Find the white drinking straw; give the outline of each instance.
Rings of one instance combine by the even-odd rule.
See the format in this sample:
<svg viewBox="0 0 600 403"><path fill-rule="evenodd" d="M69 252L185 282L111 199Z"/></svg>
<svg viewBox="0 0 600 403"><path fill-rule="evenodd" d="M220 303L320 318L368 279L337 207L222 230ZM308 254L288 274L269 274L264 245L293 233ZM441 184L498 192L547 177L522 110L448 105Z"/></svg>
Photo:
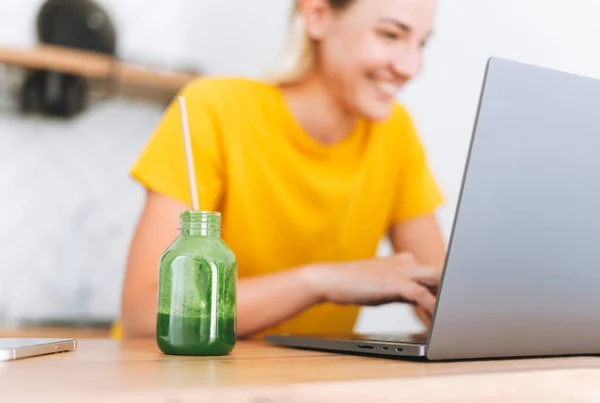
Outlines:
<svg viewBox="0 0 600 403"><path fill-rule="evenodd" d="M186 104L183 95L178 98L179 103L181 123L184 141L185 151L190 192L191 192L192 207L196 211L200 209L194 167L194 163L191 144L191 140L188 119Z"/></svg>

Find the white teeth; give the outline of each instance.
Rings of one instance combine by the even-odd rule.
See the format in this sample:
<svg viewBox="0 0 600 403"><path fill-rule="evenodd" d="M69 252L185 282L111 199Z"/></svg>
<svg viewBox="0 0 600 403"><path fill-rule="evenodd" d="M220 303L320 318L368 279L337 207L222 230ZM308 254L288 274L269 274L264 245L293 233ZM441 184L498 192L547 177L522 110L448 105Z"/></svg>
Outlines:
<svg viewBox="0 0 600 403"><path fill-rule="evenodd" d="M377 81L376 80L376 85L378 89L386 94L386 95L393 96L399 91L399 88L395 85L387 82Z"/></svg>

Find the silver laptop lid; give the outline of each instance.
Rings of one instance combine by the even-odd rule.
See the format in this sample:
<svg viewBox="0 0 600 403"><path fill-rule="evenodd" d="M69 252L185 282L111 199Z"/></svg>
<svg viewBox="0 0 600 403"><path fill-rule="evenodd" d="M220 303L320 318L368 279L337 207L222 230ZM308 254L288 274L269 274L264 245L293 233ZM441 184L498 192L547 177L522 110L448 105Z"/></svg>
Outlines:
<svg viewBox="0 0 600 403"><path fill-rule="evenodd" d="M492 59L489 63L449 249L438 307L429 339L427 354L429 359L439 359L600 353L600 81L499 59Z"/></svg>

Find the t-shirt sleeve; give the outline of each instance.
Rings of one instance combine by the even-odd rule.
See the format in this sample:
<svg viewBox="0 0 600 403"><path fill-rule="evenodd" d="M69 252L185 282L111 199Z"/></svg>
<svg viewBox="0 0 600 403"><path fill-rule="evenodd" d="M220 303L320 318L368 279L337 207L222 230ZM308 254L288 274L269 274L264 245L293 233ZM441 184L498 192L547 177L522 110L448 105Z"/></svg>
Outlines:
<svg viewBox="0 0 600 403"><path fill-rule="evenodd" d="M413 219L423 216L433 214L438 207L443 203L444 199L428 164L425 151L420 140L411 118L407 114L404 118L403 130L407 140L405 144L407 148L406 161L400 170L394 209L393 207L392 223L396 223Z"/></svg>
<svg viewBox="0 0 600 403"><path fill-rule="evenodd" d="M186 99L197 188L199 195L200 208L204 210L219 211L223 196L223 164L221 137L218 121L213 102L214 92L201 79L190 84L179 93ZM176 97L168 107L141 154L131 170L131 176L149 190L153 191L190 205L191 201L179 107Z"/></svg>

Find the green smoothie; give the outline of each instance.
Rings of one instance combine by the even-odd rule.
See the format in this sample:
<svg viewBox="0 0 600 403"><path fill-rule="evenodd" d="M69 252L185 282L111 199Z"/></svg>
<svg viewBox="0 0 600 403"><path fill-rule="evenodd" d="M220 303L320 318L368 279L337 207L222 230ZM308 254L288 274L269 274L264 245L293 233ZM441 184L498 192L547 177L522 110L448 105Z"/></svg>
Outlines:
<svg viewBox="0 0 600 403"><path fill-rule="evenodd" d="M235 257L220 236L220 215L217 213L201 212L184 212L181 216L181 234L165 252L161 258L159 269L159 276L157 320L157 344L163 353L177 355L225 355L231 353L236 341L236 297L237 267Z"/></svg>
<svg viewBox="0 0 600 403"><path fill-rule="evenodd" d="M229 354L233 349L235 345L235 318L231 316L220 316L217 321L218 331L218 337L213 340L207 334L207 330L210 326L210 317L185 317L159 313L157 318L158 326L157 343L161 351L167 354L177 355L216 356ZM174 329L172 333L170 329Z"/></svg>

